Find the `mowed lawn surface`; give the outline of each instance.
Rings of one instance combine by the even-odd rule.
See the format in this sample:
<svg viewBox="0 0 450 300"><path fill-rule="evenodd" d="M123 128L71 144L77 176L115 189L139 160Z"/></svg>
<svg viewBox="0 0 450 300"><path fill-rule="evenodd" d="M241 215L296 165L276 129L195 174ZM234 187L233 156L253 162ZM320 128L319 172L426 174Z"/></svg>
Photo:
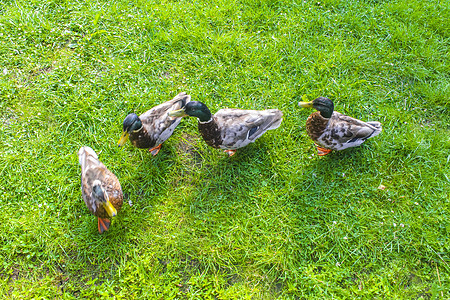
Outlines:
<svg viewBox="0 0 450 300"><path fill-rule="evenodd" d="M375 1L143 1L103 1L8 0L0 2L0 293L1 298L25 298L214 299L450 299L450 198L450 98L450 5L448 1L413 0ZM141 113L183 91L208 105L212 112L225 108L259 109L278 108L284 112L283 124L229 158L221 151L208 147L198 134L196 119L186 117L156 157L127 143L122 149L117 147L124 117L131 112ZM381 121L384 132L359 147L319 158L305 130L305 120L312 110L298 108L298 100L310 100L323 95L335 101L335 110L366 121ZM108 232L98 235L96 218L90 214L82 199L77 151L83 144L92 147L106 166L119 177L125 196L124 205Z"/></svg>

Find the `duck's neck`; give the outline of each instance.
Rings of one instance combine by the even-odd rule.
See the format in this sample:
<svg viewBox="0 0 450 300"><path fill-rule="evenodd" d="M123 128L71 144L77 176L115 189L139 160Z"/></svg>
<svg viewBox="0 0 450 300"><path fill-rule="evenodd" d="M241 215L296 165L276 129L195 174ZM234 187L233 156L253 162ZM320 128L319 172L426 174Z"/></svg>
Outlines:
<svg viewBox="0 0 450 300"><path fill-rule="evenodd" d="M331 118L332 114L333 114L333 110L329 110L331 111L320 111L321 118L322 117L327 119Z"/></svg>
<svg viewBox="0 0 450 300"><path fill-rule="evenodd" d="M140 148L150 148L154 147L156 142L148 132L144 126L142 126L141 129L134 131L130 133L129 138L131 142L135 147Z"/></svg>
<svg viewBox="0 0 450 300"><path fill-rule="evenodd" d="M203 138L208 145L214 148L219 148L219 147L222 143L222 139L220 130L216 122L215 121L214 117L213 117L208 120L204 122L203 122L199 120L198 124L198 128Z"/></svg>
<svg viewBox="0 0 450 300"><path fill-rule="evenodd" d="M196 117L198 118L199 122L204 123L211 122L212 120L212 115L208 108L207 108L198 112L197 111Z"/></svg>
<svg viewBox="0 0 450 300"><path fill-rule="evenodd" d="M315 141L322 135L328 124L329 118L324 118L319 111L312 113L308 118L306 124L306 129L308 134L311 138L311 139Z"/></svg>

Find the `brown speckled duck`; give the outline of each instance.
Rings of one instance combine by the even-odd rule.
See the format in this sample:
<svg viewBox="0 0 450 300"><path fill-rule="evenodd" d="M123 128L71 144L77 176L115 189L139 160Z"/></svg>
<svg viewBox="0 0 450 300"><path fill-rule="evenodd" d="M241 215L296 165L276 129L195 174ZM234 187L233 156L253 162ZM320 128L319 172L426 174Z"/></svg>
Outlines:
<svg viewBox="0 0 450 300"><path fill-rule="evenodd" d="M171 100L156 106L139 116L134 113L129 114L123 121L123 133L118 143L121 147L129 137L131 143L138 148L149 148L149 151L155 156L159 152L162 143L168 139L172 134L174 130L180 122L182 118L176 118L168 116L168 112L180 109L186 105L190 100L190 96L183 92L176 96Z"/></svg>
<svg viewBox="0 0 450 300"><path fill-rule="evenodd" d="M306 131L311 138L316 144L319 156L323 156L330 153L333 150L342 150L347 148L359 146L368 139L377 135L383 130L379 122L366 122L347 116L335 111L333 102L329 99L324 97L320 97L310 102L299 102L299 107L312 107L319 111L311 113L306 122Z"/></svg>
<svg viewBox="0 0 450 300"><path fill-rule="evenodd" d="M264 134L268 130L275 129L279 127L282 121L282 113L279 109L259 110L221 109L213 115L204 103L197 101L191 101L182 109L171 111L168 115L177 117L192 116L198 118L198 128L203 138L208 145L214 148L224 149L226 153L230 156L234 155L237 149L245 146L254 141Z"/></svg>
<svg viewBox="0 0 450 300"><path fill-rule="evenodd" d="M89 147L85 146L80 148L78 154L82 172L81 175L81 184L82 196L86 205L92 214L98 217L98 230L100 234L109 229L112 217L116 216L118 212L121 208L123 203L123 195L119 180L117 178L112 172L108 170L104 164L100 162L95 152Z"/></svg>

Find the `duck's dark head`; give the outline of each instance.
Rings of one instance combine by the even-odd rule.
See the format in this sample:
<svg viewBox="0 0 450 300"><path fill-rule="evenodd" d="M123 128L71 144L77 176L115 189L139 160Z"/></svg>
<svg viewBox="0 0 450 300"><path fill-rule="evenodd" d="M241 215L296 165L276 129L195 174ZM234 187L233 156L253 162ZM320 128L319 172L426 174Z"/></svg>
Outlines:
<svg viewBox="0 0 450 300"><path fill-rule="evenodd" d="M207 106L203 103L198 101L190 101L181 109L169 112L169 116L176 117L180 117L191 116L196 117L198 118L200 122L206 122L210 120L212 116L210 111Z"/></svg>
<svg viewBox="0 0 450 300"><path fill-rule="evenodd" d="M329 99L325 97L319 97L314 100L310 102L299 102L298 105L303 108L305 108L312 107L319 111L322 117L326 118L330 118L334 110L334 106L333 102Z"/></svg>
<svg viewBox="0 0 450 300"><path fill-rule="evenodd" d="M95 202L95 206L97 207L101 205L102 205L110 217L112 217L116 216L117 212L117 211L110 201L107 193L99 180L94 180L92 188L92 198Z"/></svg>
<svg viewBox="0 0 450 300"><path fill-rule="evenodd" d="M140 130L142 127L142 123L138 116L135 113L131 113L124 119L123 124L123 133L118 143L118 146L122 146L127 140L130 133L136 131Z"/></svg>

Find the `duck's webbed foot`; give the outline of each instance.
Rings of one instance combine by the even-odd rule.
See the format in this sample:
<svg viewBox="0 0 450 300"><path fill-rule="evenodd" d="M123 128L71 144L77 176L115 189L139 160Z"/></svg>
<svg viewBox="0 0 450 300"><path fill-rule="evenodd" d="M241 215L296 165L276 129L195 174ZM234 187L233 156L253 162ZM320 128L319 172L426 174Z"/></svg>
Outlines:
<svg viewBox="0 0 450 300"><path fill-rule="evenodd" d="M149 149L149 152L154 156L156 156L161 148L162 144L160 144L157 146Z"/></svg>
<svg viewBox="0 0 450 300"><path fill-rule="evenodd" d="M321 147L317 144L315 144L315 145L317 149L319 157L320 156L324 156L332 152L332 150L330 149L325 148Z"/></svg>
<svg viewBox="0 0 450 300"><path fill-rule="evenodd" d="M227 153L229 157L233 156L236 152L236 150L224 150L225 153Z"/></svg>
<svg viewBox="0 0 450 300"><path fill-rule="evenodd" d="M111 221L110 219L104 218L99 218L98 216L98 230L100 234L101 234L109 229Z"/></svg>

